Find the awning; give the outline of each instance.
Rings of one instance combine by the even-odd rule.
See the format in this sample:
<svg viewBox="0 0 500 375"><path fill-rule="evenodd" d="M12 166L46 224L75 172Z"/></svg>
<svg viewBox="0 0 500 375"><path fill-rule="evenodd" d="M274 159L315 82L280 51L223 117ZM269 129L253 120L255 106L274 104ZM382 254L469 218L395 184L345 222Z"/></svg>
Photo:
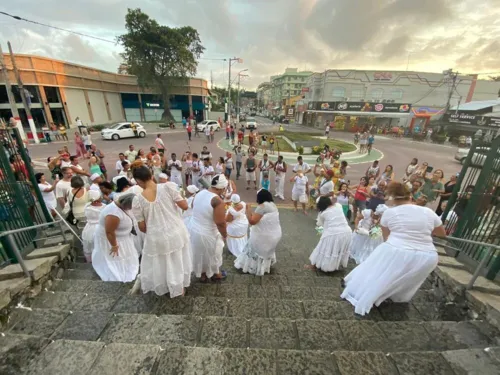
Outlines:
<svg viewBox="0 0 500 375"><path fill-rule="evenodd" d="M368 112L346 111L332 111L312 110L308 110L307 112L330 114L350 116L365 117L375 117L390 118L399 117L403 118L412 117L413 113L384 112L386 113L378 112Z"/></svg>

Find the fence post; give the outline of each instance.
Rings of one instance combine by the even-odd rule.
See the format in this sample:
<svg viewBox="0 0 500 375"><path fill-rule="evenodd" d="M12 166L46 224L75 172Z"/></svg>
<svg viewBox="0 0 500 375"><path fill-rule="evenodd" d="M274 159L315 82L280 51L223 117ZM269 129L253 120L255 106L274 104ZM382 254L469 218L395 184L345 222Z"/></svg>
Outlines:
<svg viewBox="0 0 500 375"><path fill-rule="evenodd" d="M12 236L12 234L10 234L6 236L6 241L12 249L19 264L26 276L31 279L31 276L23 258L17 246L15 241Z"/></svg>
<svg viewBox="0 0 500 375"><path fill-rule="evenodd" d="M42 210L44 216L47 222L55 221L50 213L47 208L44 200L40 190L38 186L38 182L36 180L35 174L31 164L31 160L26 151L23 141L17 128L12 129L18 146L18 150L23 160L28 171L29 176L28 177L32 185L33 191L34 189L39 204Z"/></svg>

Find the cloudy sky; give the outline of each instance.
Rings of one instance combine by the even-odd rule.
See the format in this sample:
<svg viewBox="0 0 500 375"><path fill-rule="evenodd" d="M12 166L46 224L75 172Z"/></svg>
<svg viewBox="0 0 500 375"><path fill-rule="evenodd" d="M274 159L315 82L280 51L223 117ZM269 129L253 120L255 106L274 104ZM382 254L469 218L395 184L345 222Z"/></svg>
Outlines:
<svg viewBox="0 0 500 375"><path fill-rule="evenodd" d="M382 70L405 70L409 59L409 70L441 72L449 67L464 73L480 72L500 74L500 0L205 0L74 0L68 1L46 0L42 2L31 0L16 0L0 6L0 10L29 19L111 40L124 32L124 17L128 8L139 7L160 23L173 27L187 25L195 27L199 32L206 51L199 65L198 76L209 80L212 72L214 85L227 85L228 64L218 59L237 56L245 61L234 70L249 69L244 84L247 89L255 89L258 84L281 72L287 67L297 67L301 70L323 71L329 68L375 69ZM16 52L43 55L115 72L120 62L120 46L62 32L0 16L0 41L6 50L5 40L10 40Z"/></svg>

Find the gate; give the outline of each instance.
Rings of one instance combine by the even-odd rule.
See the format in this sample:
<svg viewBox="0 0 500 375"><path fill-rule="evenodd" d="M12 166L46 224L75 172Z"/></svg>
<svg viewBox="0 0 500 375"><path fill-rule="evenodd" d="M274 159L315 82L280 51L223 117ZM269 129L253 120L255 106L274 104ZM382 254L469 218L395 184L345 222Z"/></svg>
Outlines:
<svg viewBox="0 0 500 375"><path fill-rule="evenodd" d="M38 186L28 153L20 136L18 129L0 129L0 232L14 230L52 221L52 217L47 209ZM35 246L34 241L37 235L37 229L16 233L9 241L4 237L0 237L0 266L17 262L14 251L14 245L24 255L32 250Z"/></svg>
<svg viewBox="0 0 500 375"><path fill-rule="evenodd" d="M471 147L445 211L443 217L448 219L446 225L447 233L455 237L486 244L499 245L500 241L500 137L496 137L492 142L487 142L475 140ZM466 263L478 263L487 255L488 251L484 245L476 244L461 244L456 246L461 250L458 255ZM490 253L485 263L486 272L485 276L492 281L500 269L500 249Z"/></svg>

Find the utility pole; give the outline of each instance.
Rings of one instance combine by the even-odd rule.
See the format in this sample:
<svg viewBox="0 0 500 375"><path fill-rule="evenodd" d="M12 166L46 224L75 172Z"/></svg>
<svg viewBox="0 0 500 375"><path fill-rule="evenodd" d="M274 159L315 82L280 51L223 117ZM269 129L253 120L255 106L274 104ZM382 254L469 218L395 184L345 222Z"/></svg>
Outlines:
<svg viewBox="0 0 500 375"><path fill-rule="evenodd" d="M240 78L243 76L248 76L240 74L242 73L249 70L248 69L244 69L238 73L238 82L237 101L237 110L236 108L237 116L237 121L239 124L240 112Z"/></svg>
<svg viewBox="0 0 500 375"><path fill-rule="evenodd" d="M443 72L445 78L451 79L451 86L449 92L445 109L445 114L447 114L451 106L451 100L457 84L458 72L454 72L451 68Z"/></svg>
<svg viewBox="0 0 500 375"><path fill-rule="evenodd" d="M18 83L18 87L22 101L28 121L35 143L38 144L40 143L34 121L33 120L29 106L26 99L26 96L21 77L16 64L15 59L10 42L8 42L8 46L15 75L17 79Z"/></svg>
<svg viewBox="0 0 500 375"><path fill-rule="evenodd" d="M4 59L3 55L3 51L0 44L0 67L2 70L3 77L5 82L7 94L9 102L11 109L12 117L14 118L16 126L23 140L26 140L26 135L24 131L15 100L9 79L7 68Z"/></svg>
<svg viewBox="0 0 500 375"><path fill-rule="evenodd" d="M228 112L227 115L226 120L230 122L231 118L231 70L232 62L234 61L238 61L240 64L242 61L242 59L234 57L228 59L229 61L229 70L228 75L229 73L228 86L228 103L227 108Z"/></svg>

